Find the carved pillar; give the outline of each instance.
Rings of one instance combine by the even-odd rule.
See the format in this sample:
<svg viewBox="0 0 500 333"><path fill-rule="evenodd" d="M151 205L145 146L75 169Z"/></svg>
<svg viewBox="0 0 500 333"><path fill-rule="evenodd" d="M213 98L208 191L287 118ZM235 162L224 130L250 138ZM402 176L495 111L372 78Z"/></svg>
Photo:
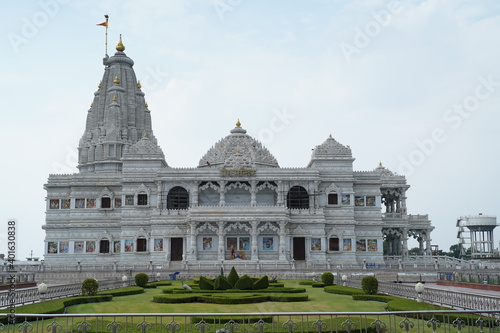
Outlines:
<svg viewBox="0 0 500 333"><path fill-rule="evenodd" d="M186 259L188 260L192 260L196 261L197 259L196 239L196 222L190 222L190 250Z"/></svg>
<svg viewBox="0 0 500 333"><path fill-rule="evenodd" d="M406 194L406 189L402 189L401 198L401 210L402 214L406 215L407 214L406 199L407 199Z"/></svg>
<svg viewBox="0 0 500 333"><path fill-rule="evenodd" d="M256 191L257 183L256 181L252 181L250 182L251 186L251 191L250 189L251 197L251 206L256 206Z"/></svg>
<svg viewBox="0 0 500 333"><path fill-rule="evenodd" d="M193 181L193 184L191 194L192 192L191 199L191 206L193 207L197 207L198 205L199 187L199 181Z"/></svg>
<svg viewBox="0 0 500 333"><path fill-rule="evenodd" d="M251 259L254 260L258 260L258 232L257 228L259 223L258 221L251 221L252 230L251 233L251 254L252 252Z"/></svg>
<svg viewBox="0 0 500 333"><path fill-rule="evenodd" d="M224 240L225 236L224 226L224 222L220 221L218 223L218 234L217 232L218 238L218 260L224 260L225 258Z"/></svg>
<svg viewBox="0 0 500 333"><path fill-rule="evenodd" d="M277 206L283 206L284 204L284 192L283 183L281 180L277 182Z"/></svg>
<svg viewBox="0 0 500 333"><path fill-rule="evenodd" d="M279 223L280 227L279 234L279 260L282 261L286 261L286 238L285 240L286 234L286 226L287 222L283 221L282 221L280 222Z"/></svg>
<svg viewBox="0 0 500 333"><path fill-rule="evenodd" d="M316 209L320 207L319 206L317 195L319 192L319 187L320 181L314 181L314 191L312 196L311 196L314 204L310 206L313 207Z"/></svg>
<svg viewBox="0 0 500 333"><path fill-rule="evenodd" d="M402 232L402 247L401 256L404 258L406 258L408 254L408 249L407 242L408 238L407 233L409 232L405 229L403 229Z"/></svg>
<svg viewBox="0 0 500 333"><path fill-rule="evenodd" d="M163 208L162 205L163 194L162 189L162 182L160 181L158 181L156 182L157 186L157 207L158 209L162 209Z"/></svg>
<svg viewBox="0 0 500 333"><path fill-rule="evenodd" d="M169 261L170 263L171 255L171 237L167 237L165 240L165 259L168 265Z"/></svg>
<svg viewBox="0 0 500 333"><path fill-rule="evenodd" d="M417 238L419 245L419 255L423 255L424 253L424 252L423 235L420 233L418 238Z"/></svg>
<svg viewBox="0 0 500 333"><path fill-rule="evenodd" d="M432 256L431 242L430 235L430 230L427 231L426 242L426 253L428 256Z"/></svg>
<svg viewBox="0 0 500 333"><path fill-rule="evenodd" d="M219 206L225 206L225 187L226 181L220 181L218 182L220 187L219 189L220 199Z"/></svg>

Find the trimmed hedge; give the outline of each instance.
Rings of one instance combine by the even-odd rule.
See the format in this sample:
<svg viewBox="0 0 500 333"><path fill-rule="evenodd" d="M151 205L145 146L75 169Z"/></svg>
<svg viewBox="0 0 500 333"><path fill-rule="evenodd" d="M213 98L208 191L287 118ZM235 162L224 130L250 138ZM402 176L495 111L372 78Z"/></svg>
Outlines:
<svg viewBox="0 0 500 333"><path fill-rule="evenodd" d="M273 283L269 282L269 287L282 288L284 287L284 283L276 283L278 282Z"/></svg>
<svg viewBox="0 0 500 333"><path fill-rule="evenodd" d="M321 282L314 282L312 285L313 288L321 288L325 287L325 283Z"/></svg>
<svg viewBox="0 0 500 333"><path fill-rule="evenodd" d="M308 301L308 295L306 294L273 294L269 295L269 301L282 302L297 302Z"/></svg>
<svg viewBox="0 0 500 333"><path fill-rule="evenodd" d="M186 295L178 294L176 295L157 295L153 297L153 302L158 303L189 303L196 302L198 297L199 296L193 295Z"/></svg>
<svg viewBox="0 0 500 333"><path fill-rule="evenodd" d="M110 295L115 297L122 296L144 293L144 289L140 287L134 286L130 286L132 287L126 287L120 288L104 291L98 293L98 295Z"/></svg>
<svg viewBox="0 0 500 333"><path fill-rule="evenodd" d="M224 277L221 275L219 276L218 276L214 282L214 290L224 290L231 289L232 287L232 286L226 277Z"/></svg>
<svg viewBox="0 0 500 333"><path fill-rule="evenodd" d="M234 289L245 290L253 290L253 288L254 288L252 279L247 275L244 275L238 280L234 286Z"/></svg>
<svg viewBox="0 0 500 333"><path fill-rule="evenodd" d="M313 285L311 284L315 283L315 281L309 280L301 280L300 282L299 280L299 285Z"/></svg>
<svg viewBox="0 0 500 333"><path fill-rule="evenodd" d="M267 275L265 275L263 276L255 282L254 281L254 285L253 289L256 290L260 290L267 289L269 286L269 280Z"/></svg>
<svg viewBox="0 0 500 333"><path fill-rule="evenodd" d="M240 278L236 270L233 265L227 278L229 283L230 283L233 288L235 286L237 282Z"/></svg>
<svg viewBox="0 0 500 333"><path fill-rule="evenodd" d="M387 303L395 298L390 296L376 295L367 295L361 294L363 295L352 295L352 299L354 300L367 301L374 301Z"/></svg>
<svg viewBox="0 0 500 333"><path fill-rule="evenodd" d="M200 276L199 282L199 286L201 290L212 290L214 289L214 285L213 282L202 276Z"/></svg>
<svg viewBox="0 0 500 333"><path fill-rule="evenodd" d="M171 286L172 284L172 282L168 281L157 281L159 282L155 282L147 283L145 287L143 288L155 288L161 286Z"/></svg>
<svg viewBox="0 0 500 333"><path fill-rule="evenodd" d="M328 286L324 288L324 291L328 293L344 295L353 295L364 294L364 292L360 289L350 287L346 287L338 285L334 285L332 286Z"/></svg>
<svg viewBox="0 0 500 333"><path fill-rule="evenodd" d="M113 297L110 295L99 295L95 296L80 296L61 299L52 300L34 304L24 305L15 308L17 313L34 314L60 314L64 313L64 309L68 306L87 303L104 302L111 301ZM7 325L8 317L0 318L0 322ZM11 310L7 309L2 309L0 313L7 313ZM25 320L18 317L16 317L16 320Z"/></svg>
<svg viewBox="0 0 500 333"><path fill-rule="evenodd" d="M188 295L179 294L161 295L153 296L153 302L160 303L182 303L195 302L219 304L244 304L257 303L269 301L280 302L295 302L308 301L308 294L269 294L247 293L240 293L236 294L232 293L212 293L214 294Z"/></svg>

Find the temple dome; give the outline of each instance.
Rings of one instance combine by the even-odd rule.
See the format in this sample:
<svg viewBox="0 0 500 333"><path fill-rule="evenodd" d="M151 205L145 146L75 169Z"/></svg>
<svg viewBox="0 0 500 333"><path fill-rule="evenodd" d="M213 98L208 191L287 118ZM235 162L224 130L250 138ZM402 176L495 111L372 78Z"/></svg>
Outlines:
<svg viewBox="0 0 500 333"><path fill-rule="evenodd" d="M259 142L250 136L246 134L246 130L242 128L240 122L238 121L235 128L230 131L231 134L216 143L200 160L198 167L213 167L229 169L248 169L262 167L268 167L279 168L278 163L274 156Z"/></svg>

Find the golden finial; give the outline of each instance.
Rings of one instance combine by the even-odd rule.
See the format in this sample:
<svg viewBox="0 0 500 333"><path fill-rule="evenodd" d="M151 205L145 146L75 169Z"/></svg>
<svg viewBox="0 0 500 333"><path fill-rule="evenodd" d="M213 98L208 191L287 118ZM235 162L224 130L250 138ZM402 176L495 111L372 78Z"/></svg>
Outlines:
<svg viewBox="0 0 500 333"><path fill-rule="evenodd" d="M120 33L120 38L118 43L116 47L116 50L120 52L123 52L125 50L125 46L123 45L122 40L121 34Z"/></svg>
<svg viewBox="0 0 500 333"><path fill-rule="evenodd" d="M330 138L332 138L332 134L330 132L329 137Z"/></svg>
<svg viewBox="0 0 500 333"><path fill-rule="evenodd" d="M90 106L91 109L93 107L93 103L91 103Z"/></svg>
<svg viewBox="0 0 500 333"><path fill-rule="evenodd" d="M145 106L146 110L148 107L148 103L146 101Z"/></svg>
<svg viewBox="0 0 500 333"><path fill-rule="evenodd" d="M114 97L112 99L113 102L116 102L117 100L117 98L115 94Z"/></svg>
<svg viewBox="0 0 500 333"><path fill-rule="evenodd" d="M144 138L147 138L148 136L146 132L144 132L143 135Z"/></svg>
<svg viewBox="0 0 500 333"><path fill-rule="evenodd" d="M239 122L239 118L236 124L236 127L240 127L241 125L240 120Z"/></svg>
<svg viewBox="0 0 500 333"><path fill-rule="evenodd" d="M382 162L380 160L379 165L381 168L382 166Z"/></svg>
<svg viewBox="0 0 500 333"><path fill-rule="evenodd" d="M117 77L119 76L115 76L114 81L113 80L114 84L119 84L120 82L119 78Z"/></svg>
<svg viewBox="0 0 500 333"><path fill-rule="evenodd" d="M102 81L101 79L98 85L98 88L101 88L102 82Z"/></svg>
<svg viewBox="0 0 500 333"><path fill-rule="evenodd" d="M142 87L140 83L140 80L139 81L138 79L137 86L140 90Z"/></svg>
<svg viewBox="0 0 500 333"><path fill-rule="evenodd" d="M240 149L238 147L236 150L236 153L240 153ZM238 125L238 127L239 127L239 126Z"/></svg>

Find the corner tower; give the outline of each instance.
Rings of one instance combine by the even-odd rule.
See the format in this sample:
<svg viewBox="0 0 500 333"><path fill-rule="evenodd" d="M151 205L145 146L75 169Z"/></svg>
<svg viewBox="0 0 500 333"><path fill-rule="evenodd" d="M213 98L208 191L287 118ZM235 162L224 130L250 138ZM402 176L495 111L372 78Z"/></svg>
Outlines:
<svg viewBox="0 0 500 333"><path fill-rule="evenodd" d="M79 143L78 166L80 173L122 172L122 158L125 148L138 142L144 135L151 139L153 143L157 143L152 131L151 116L140 85L133 69L134 62L123 52L125 49L121 37L116 48L116 53L109 58L107 54L103 60L105 68L103 77L98 86L98 90L94 94L94 99L88 111L85 130Z"/></svg>

